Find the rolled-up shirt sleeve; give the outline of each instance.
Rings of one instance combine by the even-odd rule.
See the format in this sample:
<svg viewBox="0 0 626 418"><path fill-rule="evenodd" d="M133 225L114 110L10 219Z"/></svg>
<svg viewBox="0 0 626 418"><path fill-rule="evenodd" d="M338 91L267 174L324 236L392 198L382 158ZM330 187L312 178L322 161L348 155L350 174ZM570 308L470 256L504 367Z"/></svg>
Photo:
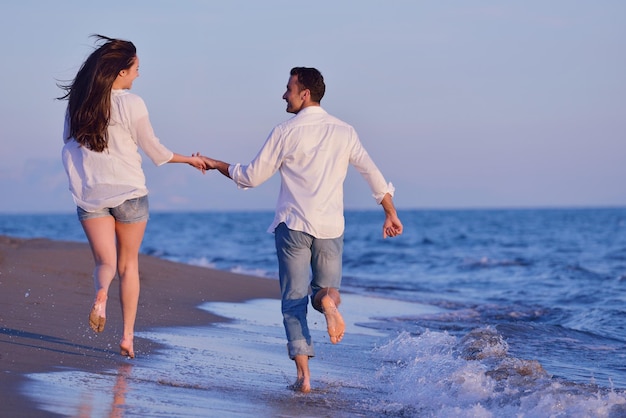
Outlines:
<svg viewBox="0 0 626 418"><path fill-rule="evenodd" d="M228 169L231 179L236 183L238 188L243 189L247 189L251 187L249 186L244 186L242 185L240 180L242 176L241 174L242 172L242 166L239 162L235 164L231 164Z"/></svg>

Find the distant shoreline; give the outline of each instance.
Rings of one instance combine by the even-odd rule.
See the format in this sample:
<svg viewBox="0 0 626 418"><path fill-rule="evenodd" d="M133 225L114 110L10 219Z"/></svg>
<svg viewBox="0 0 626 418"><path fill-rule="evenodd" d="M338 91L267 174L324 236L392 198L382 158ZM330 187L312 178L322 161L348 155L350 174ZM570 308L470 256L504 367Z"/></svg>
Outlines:
<svg viewBox="0 0 626 418"><path fill-rule="evenodd" d="M626 205L568 205L570 206L553 205L484 207L480 206L456 207L425 207L407 208L400 205L396 208L400 212L464 212L485 211L490 212L497 211L568 211L591 210L626 210ZM263 213L274 214L274 208L262 209L248 209L235 208L231 209L218 209L186 210L170 209L166 210L160 209L151 209L151 215L170 214L217 214L240 213ZM76 215L73 210L68 211L56 210L47 212L43 211L39 212L27 212L23 211L0 211L0 216L33 216ZM372 206L364 207L345 208L345 213L356 212L377 212L382 210L373 203Z"/></svg>

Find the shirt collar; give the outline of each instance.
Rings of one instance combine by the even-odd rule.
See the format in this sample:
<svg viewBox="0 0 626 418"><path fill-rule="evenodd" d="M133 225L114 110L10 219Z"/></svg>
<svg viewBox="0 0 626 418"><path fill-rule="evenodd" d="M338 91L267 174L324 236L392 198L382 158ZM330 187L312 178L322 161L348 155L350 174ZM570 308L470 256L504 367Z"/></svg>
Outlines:
<svg viewBox="0 0 626 418"><path fill-rule="evenodd" d="M297 115L302 115L312 113L327 113L321 106L317 106L315 105L313 106L309 106L299 111Z"/></svg>

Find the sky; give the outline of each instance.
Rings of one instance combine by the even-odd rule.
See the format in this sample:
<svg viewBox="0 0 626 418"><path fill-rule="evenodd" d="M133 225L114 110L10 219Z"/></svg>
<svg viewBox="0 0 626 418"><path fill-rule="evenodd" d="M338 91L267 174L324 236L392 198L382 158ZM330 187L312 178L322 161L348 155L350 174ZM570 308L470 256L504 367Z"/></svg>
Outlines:
<svg viewBox="0 0 626 418"><path fill-rule="evenodd" d="M2 51L0 113L0 213L74 212L75 208L60 159L65 101L54 100L62 94L56 83L71 81L94 46L93 33L130 40L138 49L141 74L131 89L145 100L156 135L172 151L183 154L198 152L231 163L251 161L275 125L291 117L282 99L292 66L318 67L328 87L321 105L330 113L353 125L385 178L396 186L395 205L400 209L444 209L626 206L626 2L563 0L488 1L354 0L285 1L133 0L107 2L10 0L0 3L0 46ZM279 175L253 190L238 190L233 182L214 171L204 175L185 164L167 164L158 168L144 158L152 211L272 210L278 194ZM376 209L366 182L351 168L345 184L346 209Z"/></svg>

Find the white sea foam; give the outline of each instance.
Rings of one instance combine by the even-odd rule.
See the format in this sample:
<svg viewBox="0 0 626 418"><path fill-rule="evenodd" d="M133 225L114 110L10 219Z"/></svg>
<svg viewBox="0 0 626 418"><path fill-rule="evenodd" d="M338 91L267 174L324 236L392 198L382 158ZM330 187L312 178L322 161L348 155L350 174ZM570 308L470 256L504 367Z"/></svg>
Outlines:
<svg viewBox="0 0 626 418"><path fill-rule="evenodd" d="M424 416L468 417L517 417L521 416L614 417L622 416L626 410L626 395L623 391L601 390L592 385L578 385L551 378L536 361L513 358L507 355L507 347L495 330L487 328L479 330L460 339L443 332L426 332L416 336L405 332L374 350L374 355L382 362L376 374L376 381L385 386L389 396L389 403L376 406L380 412Z"/></svg>

